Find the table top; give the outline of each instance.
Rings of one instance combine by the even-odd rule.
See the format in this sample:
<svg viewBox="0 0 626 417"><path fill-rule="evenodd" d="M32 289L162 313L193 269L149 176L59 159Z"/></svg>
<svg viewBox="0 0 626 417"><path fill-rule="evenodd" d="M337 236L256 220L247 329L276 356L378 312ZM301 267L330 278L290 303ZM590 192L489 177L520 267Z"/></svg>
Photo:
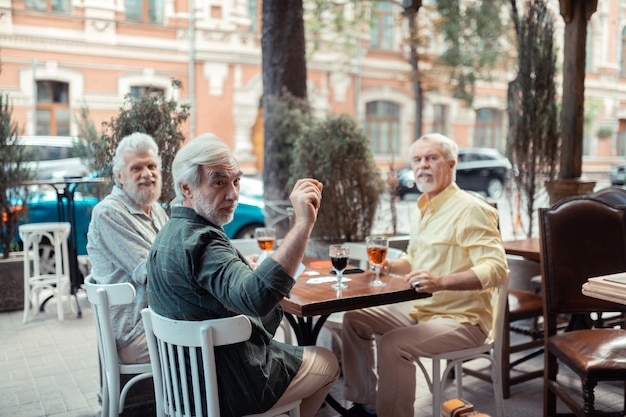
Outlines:
<svg viewBox="0 0 626 417"><path fill-rule="evenodd" d="M285 311L299 317L308 317L393 303L428 297L432 295L425 293L418 293L401 278L396 276L381 275L381 279L388 284L382 287L372 287L368 284L374 277L374 273L369 271L352 274L344 274L344 283L349 287L339 291L331 288L332 283L336 282L335 276L330 273L332 269L330 260L325 260L306 258L304 262L306 268L293 287L289 298L285 298L281 303ZM316 281L325 281L313 284Z"/></svg>
<svg viewBox="0 0 626 417"><path fill-rule="evenodd" d="M530 259L540 261L540 238L528 238L518 240L504 241L503 244L506 253L510 255L516 255L524 257Z"/></svg>

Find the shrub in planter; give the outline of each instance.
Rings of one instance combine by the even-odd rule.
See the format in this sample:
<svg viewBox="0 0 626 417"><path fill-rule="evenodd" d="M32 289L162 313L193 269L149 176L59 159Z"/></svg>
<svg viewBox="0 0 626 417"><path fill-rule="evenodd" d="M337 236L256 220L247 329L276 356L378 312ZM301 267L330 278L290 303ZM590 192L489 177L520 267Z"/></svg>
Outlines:
<svg viewBox="0 0 626 417"><path fill-rule="evenodd" d="M370 141L362 130L349 115L339 115L317 120L303 128L295 139L290 169L289 190L299 178L308 177L316 178L324 184L322 202L312 237L322 242L363 241L371 230L381 194L384 189L384 183L372 155Z"/></svg>

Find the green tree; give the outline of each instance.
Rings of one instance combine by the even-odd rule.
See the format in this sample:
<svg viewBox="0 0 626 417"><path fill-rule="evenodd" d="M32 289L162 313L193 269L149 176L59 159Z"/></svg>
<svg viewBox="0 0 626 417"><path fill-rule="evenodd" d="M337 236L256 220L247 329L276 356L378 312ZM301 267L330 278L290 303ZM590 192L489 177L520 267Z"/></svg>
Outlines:
<svg viewBox="0 0 626 417"><path fill-rule="evenodd" d="M79 137L86 140L89 144L81 152L82 156L90 163L91 168L105 176L112 177L111 164L115 150L120 140L124 137L135 132L147 133L154 138L158 146L162 164L163 190L159 201L168 207L174 196L174 191L171 172L171 166L176 153L185 139L181 129L183 125L189 116L189 104L179 104L175 99L167 99L155 91L150 91L139 98L133 97L130 93L125 96L124 103L120 108L118 115L111 118L109 122L102 122L103 133L98 136L92 123L89 122L88 111L84 106L81 112L79 127L80 132ZM173 78L172 85L175 90L182 88L182 82Z"/></svg>
<svg viewBox="0 0 626 417"><path fill-rule="evenodd" d="M1 169L0 176L0 243L2 247L3 258L8 258L12 247L13 241L17 232L20 219L27 213L26 202L26 189L19 183L33 178L32 168L26 162L30 160L24 146L17 143L22 130L13 117L13 109L8 94L0 94L0 165Z"/></svg>
<svg viewBox="0 0 626 417"><path fill-rule="evenodd" d="M518 72L516 79L509 84L509 107L508 156L517 167L517 174L514 182L525 216L528 220L528 224L523 225L528 238L532 236L536 209L535 202L546 181L553 181L556 177L559 154L560 134L558 124L558 107L556 99L556 48L554 42L554 21L548 10L544 0L531 0L521 20L515 7L513 17L517 31Z"/></svg>
<svg viewBox="0 0 626 417"><path fill-rule="evenodd" d="M370 232L373 225L374 218L384 184L371 151L370 141L351 116L345 114L337 116L330 115L303 128L295 141L293 149L293 162L291 166L289 185L293 186L298 179L304 177L313 177L324 183L323 198L316 223L311 236L323 242L363 241Z"/></svg>

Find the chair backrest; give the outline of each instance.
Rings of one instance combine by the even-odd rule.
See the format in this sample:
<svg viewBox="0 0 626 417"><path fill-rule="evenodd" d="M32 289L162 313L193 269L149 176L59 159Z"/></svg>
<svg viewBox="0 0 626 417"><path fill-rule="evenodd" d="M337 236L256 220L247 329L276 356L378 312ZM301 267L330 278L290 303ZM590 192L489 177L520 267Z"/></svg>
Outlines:
<svg viewBox="0 0 626 417"><path fill-rule="evenodd" d="M597 199L606 202L611 205L618 208L622 207L626 207L626 189L622 187L618 186L610 186L612 187L607 187L587 195L588 197Z"/></svg>
<svg viewBox="0 0 626 417"><path fill-rule="evenodd" d="M85 286L88 300L91 305L95 324L102 371L106 380L106 386L117 386L119 390L119 360L118 356L115 336L113 331L112 318L110 306L115 305L120 305L132 303L136 295L136 291L133 285L129 283L105 284L96 284L92 276L88 276L85 281Z"/></svg>
<svg viewBox="0 0 626 417"><path fill-rule="evenodd" d="M491 331L487 340L493 342L493 353L498 364L502 364L502 357L503 335L507 328L505 321L506 319L506 311L508 304L508 298L509 278L502 279L502 283L498 286L493 288L492 308L493 314L493 322Z"/></svg>
<svg viewBox="0 0 626 417"><path fill-rule="evenodd" d="M187 321L170 319L157 314L149 307L141 311L151 359L155 389L162 389L163 404L157 404L157 415L194 415L198 417L205 415L205 406L208 417L216 417L220 415L214 351L214 347L247 341L251 335L251 322L245 315L202 321ZM206 397L202 394L206 391Z"/></svg>
<svg viewBox="0 0 626 417"><path fill-rule="evenodd" d="M582 197L563 200L552 207L539 209L540 238L541 242L542 288L544 300L544 315L553 316L562 313L584 313L608 311L623 311L623 306L586 296L581 293L581 287L590 277L626 271L626 220L625 211L614 207L603 201L588 197Z"/></svg>

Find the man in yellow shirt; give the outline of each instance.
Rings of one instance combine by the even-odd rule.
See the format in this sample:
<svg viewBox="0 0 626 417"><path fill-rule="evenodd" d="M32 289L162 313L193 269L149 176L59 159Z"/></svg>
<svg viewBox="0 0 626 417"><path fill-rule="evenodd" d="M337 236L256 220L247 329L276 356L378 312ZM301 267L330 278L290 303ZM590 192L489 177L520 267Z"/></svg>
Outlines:
<svg viewBox="0 0 626 417"><path fill-rule="evenodd" d="M401 275L420 292L432 293L432 297L411 302L347 312L344 317L342 338L343 342L344 398L355 403L351 410L353 416L413 417L416 386L416 372L414 359L425 353L438 353L481 345L490 331L492 321L491 288L508 279L508 267L499 231L497 210L481 199L460 189L455 182L455 170L458 154L458 146L454 141L440 134L427 134L418 139L411 147L410 154L417 185L422 194L417 203L418 207L411 224L411 233L407 254L404 258L386 261L382 271ZM375 336L380 336L375 350Z"/></svg>

